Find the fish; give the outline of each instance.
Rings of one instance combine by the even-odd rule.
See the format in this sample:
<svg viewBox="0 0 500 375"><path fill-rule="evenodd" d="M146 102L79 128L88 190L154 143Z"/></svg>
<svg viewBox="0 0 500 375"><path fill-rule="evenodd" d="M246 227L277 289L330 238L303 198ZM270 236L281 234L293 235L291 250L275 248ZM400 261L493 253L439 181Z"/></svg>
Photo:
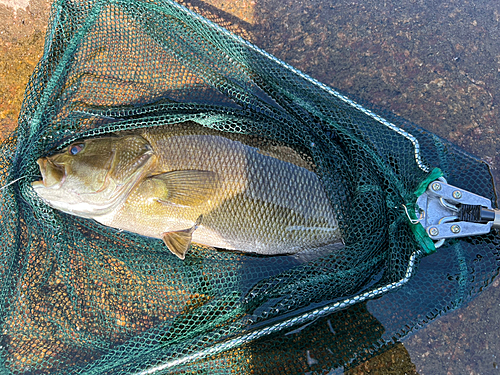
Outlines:
<svg viewBox="0 0 500 375"><path fill-rule="evenodd" d="M75 141L61 151L36 160L43 178L32 183L33 190L48 205L65 213L94 220L105 226L163 240L167 249L183 260L192 243L219 249L265 255L286 255L343 242L333 207L311 162L292 147L260 137L226 132L209 128L192 122L179 123L113 133L105 136L91 137Z"/></svg>

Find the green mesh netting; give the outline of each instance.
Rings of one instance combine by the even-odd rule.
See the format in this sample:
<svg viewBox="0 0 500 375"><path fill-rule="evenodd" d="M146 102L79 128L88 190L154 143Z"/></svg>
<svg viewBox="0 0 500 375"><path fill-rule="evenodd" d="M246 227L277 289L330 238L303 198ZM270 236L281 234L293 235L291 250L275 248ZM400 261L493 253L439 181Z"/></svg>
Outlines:
<svg viewBox="0 0 500 375"><path fill-rule="evenodd" d="M443 174L450 183L497 201L488 167L439 138L389 114L389 122L320 84L232 34L171 1L70 1L54 2L43 57L29 82L17 131L1 144L0 186L29 175L1 190L0 295L1 361L2 373L27 374L50 373L280 373L327 372L348 367L372 356L439 315L459 306L477 294L498 272L498 235L494 234L448 242L435 253L425 234L410 223L403 207L414 212L418 187ZM112 132L178 124L195 125L290 147L305 159L321 180L333 208L346 246L308 262L289 256L260 257L193 246L183 262L166 250L163 241L120 231L49 208L33 191L31 184L39 173L36 160L81 138L101 136Z"/></svg>

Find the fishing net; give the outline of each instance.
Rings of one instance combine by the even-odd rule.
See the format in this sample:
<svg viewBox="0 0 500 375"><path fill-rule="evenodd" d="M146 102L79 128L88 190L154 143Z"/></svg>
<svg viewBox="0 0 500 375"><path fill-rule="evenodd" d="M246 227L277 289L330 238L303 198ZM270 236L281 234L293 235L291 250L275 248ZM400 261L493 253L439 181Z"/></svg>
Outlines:
<svg viewBox="0 0 500 375"><path fill-rule="evenodd" d="M381 117L287 65L210 21L171 1L60 1L53 4L43 56L28 84L17 131L1 143L0 274L1 372L21 374L56 373L281 373L326 372L351 366L392 346L396 341L434 318L466 302L491 281L498 271L498 233L448 241L437 251L422 226L415 224L417 198L430 183L443 175L448 182L497 202L488 166L445 141L393 115ZM345 245L341 249L306 260L291 256L256 256L193 245L184 262L167 251L162 241L118 230L50 208L34 192L30 183L40 177L36 159L62 149L76 139L100 136L120 131L159 126L197 126L248 139L268 150L292 150L318 175L334 210Z"/></svg>

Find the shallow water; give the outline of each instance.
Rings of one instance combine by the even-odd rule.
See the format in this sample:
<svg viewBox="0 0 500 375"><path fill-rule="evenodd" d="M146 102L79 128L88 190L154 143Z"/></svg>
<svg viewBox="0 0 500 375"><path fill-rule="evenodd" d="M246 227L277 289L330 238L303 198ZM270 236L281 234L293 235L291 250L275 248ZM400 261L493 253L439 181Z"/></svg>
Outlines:
<svg viewBox="0 0 500 375"><path fill-rule="evenodd" d="M217 13L220 8L224 17L239 25L242 34L260 47L324 83L339 89L356 99L372 103L386 110L391 111L455 143L489 163L497 182L499 178L497 167L500 163L499 113L500 87L500 4L492 1L383 1L340 1L308 0L299 2L283 0L227 1L210 0L210 7L199 1L190 2ZM500 289L498 280L469 305L434 321L404 341L410 360L402 348L383 358L376 358L354 369L350 373L395 373L394 368L404 361L404 372L422 374L500 374L499 342L500 310ZM44 28L48 15L48 2L41 0L32 0L28 8L15 9L0 4L2 53L0 62L6 79L1 84L0 135L14 126L26 82L41 54Z"/></svg>

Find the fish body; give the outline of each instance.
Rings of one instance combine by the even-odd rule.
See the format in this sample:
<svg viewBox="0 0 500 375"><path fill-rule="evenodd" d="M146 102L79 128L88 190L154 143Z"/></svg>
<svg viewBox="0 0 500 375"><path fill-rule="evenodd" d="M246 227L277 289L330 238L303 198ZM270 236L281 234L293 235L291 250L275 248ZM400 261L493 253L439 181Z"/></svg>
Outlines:
<svg viewBox="0 0 500 375"><path fill-rule="evenodd" d="M44 180L33 183L34 191L52 207L77 216L91 218L105 225L164 240L169 249L183 260L191 242L229 250L269 255L292 254L307 248L317 247L341 241L335 214L317 175L299 162L300 158L290 148L284 152L264 150L245 143L245 136L227 134L189 123L185 124L144 129L108 137L92 138L74 143L58 154L37 160Z"/></svg>

